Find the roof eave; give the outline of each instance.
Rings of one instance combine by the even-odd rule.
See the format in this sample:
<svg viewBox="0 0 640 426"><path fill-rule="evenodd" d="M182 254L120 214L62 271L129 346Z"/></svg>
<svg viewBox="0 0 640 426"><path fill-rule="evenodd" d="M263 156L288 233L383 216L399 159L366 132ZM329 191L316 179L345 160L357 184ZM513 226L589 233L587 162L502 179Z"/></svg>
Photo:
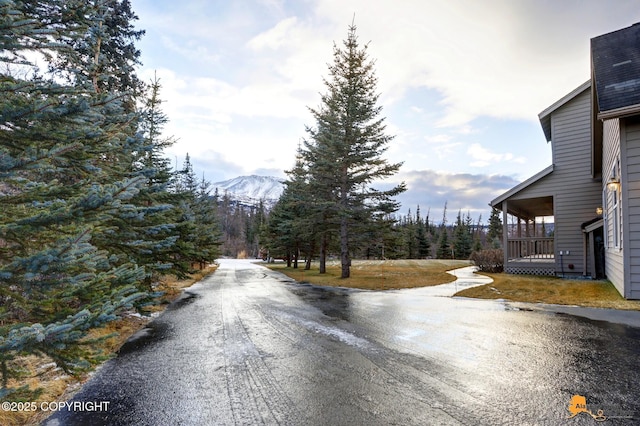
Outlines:
<svg viewBox="0 0 640 426"><path fill-rule="evenodd" d="M522 182L501 195L490 202L490 206L496 208L504 201L516 194L522 190L543 178L551 173L555 169L553 164L548 167Z"/></svg>
<svg viewBox="0 0 640 426"><path fill-rule="evenodd" d="M640 114L640 104L631 105L598 113L597 118L600 120L604 120L616 118L621 118Z"/></svg>
<svg viewBox="0 0 640 426"><path fill-rule="evenodd" d="M538 117L544 132L547 142L550 142L552 138L551 129L551 114L565 104L580 94L591 86L591 80L587 80L587 81L551 105L540 113L539 113Z"/></svg>

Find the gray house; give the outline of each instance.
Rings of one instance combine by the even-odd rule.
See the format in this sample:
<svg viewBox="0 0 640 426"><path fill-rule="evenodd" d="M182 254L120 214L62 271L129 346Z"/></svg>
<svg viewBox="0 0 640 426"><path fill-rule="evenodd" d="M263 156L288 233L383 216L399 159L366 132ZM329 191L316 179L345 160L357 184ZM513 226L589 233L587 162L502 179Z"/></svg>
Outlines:
<svg viewBox="0 0 640 426"><path fill-rule="evenodd" d="M630 27L594 38L591 43L594 121L594 136L593 150L600 153L603 186L602 190L605 243L605 254L606 276L626 299L640 299L640 23Z"/></svg>
<svg viewBox="0 0 640 426"><path fill-rule="evenodd" d="M539 274L609 278L623 296L630 299L640 299L640 24L591 39L592 78L542 112L539 117L546 138L552 147L552 165L493 200L490 204L503 212L505 271L509 273ZM543 231L540 225L542 218L554 223L553 235Z"/></svg>
<svg viewBox="0 0 640 426"><path fill-rule="evenodd" d="M598 215L602 206L602 187L599 167L594 167L592 152L591 97L590 82L586 82L538 115L545 135L552 148L552 165L493 200L490 204L503 212L505 267L505 272L518 274L596 276L604 274L597 244L602 240L602 221ZM554 224L552 236L547 232L542 233L541 223L543 218Z"/></svg>

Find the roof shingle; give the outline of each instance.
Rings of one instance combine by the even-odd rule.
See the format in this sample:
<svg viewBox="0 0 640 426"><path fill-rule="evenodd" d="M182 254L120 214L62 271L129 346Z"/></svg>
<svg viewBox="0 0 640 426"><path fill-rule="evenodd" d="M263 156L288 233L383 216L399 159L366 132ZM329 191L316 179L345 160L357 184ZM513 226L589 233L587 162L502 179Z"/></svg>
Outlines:
<svg viewBox="0 0 640 426"><path fill-rule="evenodd" d="M611 111L636 105L640 105L640 24L636 24L630 27L599 36L591 39L591 49L593 70L598 102L598 109L600 113Z"/></svg>

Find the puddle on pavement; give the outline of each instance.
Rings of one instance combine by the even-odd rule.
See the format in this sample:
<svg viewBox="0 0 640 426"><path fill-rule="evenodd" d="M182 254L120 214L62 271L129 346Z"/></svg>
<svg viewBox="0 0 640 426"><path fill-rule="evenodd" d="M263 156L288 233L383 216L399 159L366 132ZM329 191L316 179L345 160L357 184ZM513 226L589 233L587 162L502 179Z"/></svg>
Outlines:
<svg viewBox="0 0 640 426"><path fill-rule="evenodd" d="M124 355L143 348L151 344L155 341L168 337L169 331L169 325L160 318L156 318L145 327L134 334L125 342L118 352L119 355ZM202 296L192 292L184 291L181 296L170 304L165 311L170 311L177 310L192 303Z"/></svg>
<svg viewBox="0 0 640 426"><path fill-rule="evenodd" d="M326 316L346 321L350 321L350 309L349 290L339 289L317 286L305 283L299 283L287 287L294 294L299 297L307 303L321 310Z"/></svg>
<svg viewBox="0 0 640 426"><path fill-rule="evenodd" d="M161 321L154 320L145 327L134 334L125 342L117 352L119 356L125 355L143 348L157 340L163 339L167 336L169 328L167 324Z"/></svg>
<svg viewBox="0 0 640 426"><path fill-rule="evenodd" d="M174 310L179 309L189 304L194 302L196 299L200 297L199 295L188 291L184 291L181 296L170 304L167 308L167 310Z"/></svg>

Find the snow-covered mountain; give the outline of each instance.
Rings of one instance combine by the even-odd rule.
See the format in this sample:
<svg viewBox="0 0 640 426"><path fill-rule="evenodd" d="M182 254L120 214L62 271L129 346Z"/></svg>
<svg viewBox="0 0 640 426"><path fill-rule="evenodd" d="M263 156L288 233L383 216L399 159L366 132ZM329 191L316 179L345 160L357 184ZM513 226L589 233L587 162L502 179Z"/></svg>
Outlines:
<svg viewBox="0 0 640 426"><path fill-rule="evenodd" d="M217 189L220 196L226 193L233 199L241 203L251 205L257 205L261 199L269 208L276 203L284 189L283 179L270 176L262 176L253 175L249 176L241 176L229 180L213 183L212 186L213 190Z"/></svg>

